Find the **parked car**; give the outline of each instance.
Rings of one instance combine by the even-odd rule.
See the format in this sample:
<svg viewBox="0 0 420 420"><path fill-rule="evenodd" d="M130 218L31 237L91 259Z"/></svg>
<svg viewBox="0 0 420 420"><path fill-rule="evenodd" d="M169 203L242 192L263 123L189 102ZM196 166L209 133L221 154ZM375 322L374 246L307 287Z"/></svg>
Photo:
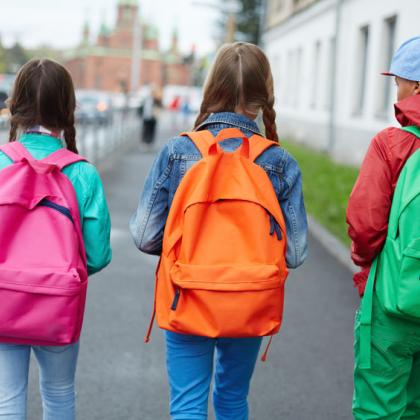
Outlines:
<svg viewBox="0 0 420 420"><path fill-rule="evenodd" d="M76 122L80 124L107 124L111 121L112 115L112 107L111 96L105 92L86 90L76 90L76 99L77 103L75 116L76 118Z"/></svg>
<svg viewBox="0 0 420 420"><path fill-rule="evenodd" d="M15 75L11 74L0 74L0 128L8 127L7 126L10 118L10 114L8 110L6 105L6 101L10 93L15 77Z"/></svg>
<svg viewBox="0 0 420 420"><path fill-rule="evenodd" d="M5 92L0 90L0 128L2 128L6 127L10 118L10 114L8 108L7 110L6 101L9 95Z"/></svg>

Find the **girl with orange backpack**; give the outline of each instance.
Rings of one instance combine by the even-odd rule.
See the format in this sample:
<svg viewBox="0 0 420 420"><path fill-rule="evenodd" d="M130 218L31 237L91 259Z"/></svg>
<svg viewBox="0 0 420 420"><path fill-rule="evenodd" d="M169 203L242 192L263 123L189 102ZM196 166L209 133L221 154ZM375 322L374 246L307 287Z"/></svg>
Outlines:
<svg viewBox="0 0 420 420"><path fill-rule="evenodd" d="M223 46L219 52L205 86L203 103L193 131L173 138L161 150L146 180L137 210L131 219L130 227L136 246L144 252L161 256L156 277L155 313L160 327L166 330L167 366L170 385L170 410L172 419L207 419L208 399L215 355L215 382L213 400L217 420L248 419L248 390L263 336L271 336L279 331L281 325L285 282L289 269L302 264L307 254L307 224L302 192L301 175L297 162L278 144L275 120L273 82L269 63L264 53L255 45L241 42ZM255 119L261 111L263 118L266 138L262 137ZM145 340L150 336L151 325Z"/></svg>

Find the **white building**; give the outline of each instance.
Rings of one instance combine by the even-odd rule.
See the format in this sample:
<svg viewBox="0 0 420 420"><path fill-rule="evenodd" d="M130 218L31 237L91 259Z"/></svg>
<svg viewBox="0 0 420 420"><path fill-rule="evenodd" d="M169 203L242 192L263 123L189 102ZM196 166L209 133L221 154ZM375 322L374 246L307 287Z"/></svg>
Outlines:
<svg viewBox="0 0 420 420"><path fill-rule="evenodd" d="M360 163L373 135L387 126L398 124L394 118L393 107L396 97L393 78L382 76L379 72L388 70L393 51L405 40L420 33L420 0L268 0L267 11L267 27L264 37L264 44L271 63L274 77L279 134L281 138L291 138L329 152L338 160L350 163Z"/></svg>

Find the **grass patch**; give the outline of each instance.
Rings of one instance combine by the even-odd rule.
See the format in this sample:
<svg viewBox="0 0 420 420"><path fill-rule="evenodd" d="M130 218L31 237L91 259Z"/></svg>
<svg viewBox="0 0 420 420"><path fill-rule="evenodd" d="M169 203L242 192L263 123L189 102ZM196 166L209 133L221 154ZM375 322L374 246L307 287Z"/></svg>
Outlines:
<svg viewBox="0 0 420 420"><path fill-rule="evenodd" d="M346 244L351 244L347 234L347 226L345 220L345 214L349 196L358 174L358 169L354 167L333 162L327 154L315 151L303 146L288 142L282 142L282 144L294 157L298 162L302 172L303 180L303 190L307 212L313 216L316 220Z"/></svg>

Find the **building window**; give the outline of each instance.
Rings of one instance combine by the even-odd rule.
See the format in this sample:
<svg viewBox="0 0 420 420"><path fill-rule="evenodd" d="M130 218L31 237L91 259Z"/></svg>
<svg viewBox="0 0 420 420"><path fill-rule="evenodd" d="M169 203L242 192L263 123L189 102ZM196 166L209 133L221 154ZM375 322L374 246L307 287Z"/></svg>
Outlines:
<svg viewBox="0 0 420 420"><path fill-rule="evenodd" d="M396 34L397 16L393 16L384 20L383 26L380 62L380 66L379 70L380 72L389 70L390 65L394 51ZM386 117L388 113L391 100L391 93L393 80L389 77L380 77L378 97L379 98L378 109L378 117Z"/></svg>
<svg viewBox="0 0 420 420"><path fill-rule="evenodd" d="M320 80L320 67L321 61L320 63L321 51L321 42L317 41L315 44L313 64L313 80L311 100L311 107L316 108L318 103L318 99Z"/></svg>
<svg viewBox="0 0 420 420"><path fill-rule="evenodd" d="M360 28L358 36L359 38L358 43L358 47L356 63L357 66L356 71L356 86L355 93L356 93L354 114L362 114L364 109L365 101L366 84L367 76L368 61L369 45L369 26L367 25Z"/></svg>

